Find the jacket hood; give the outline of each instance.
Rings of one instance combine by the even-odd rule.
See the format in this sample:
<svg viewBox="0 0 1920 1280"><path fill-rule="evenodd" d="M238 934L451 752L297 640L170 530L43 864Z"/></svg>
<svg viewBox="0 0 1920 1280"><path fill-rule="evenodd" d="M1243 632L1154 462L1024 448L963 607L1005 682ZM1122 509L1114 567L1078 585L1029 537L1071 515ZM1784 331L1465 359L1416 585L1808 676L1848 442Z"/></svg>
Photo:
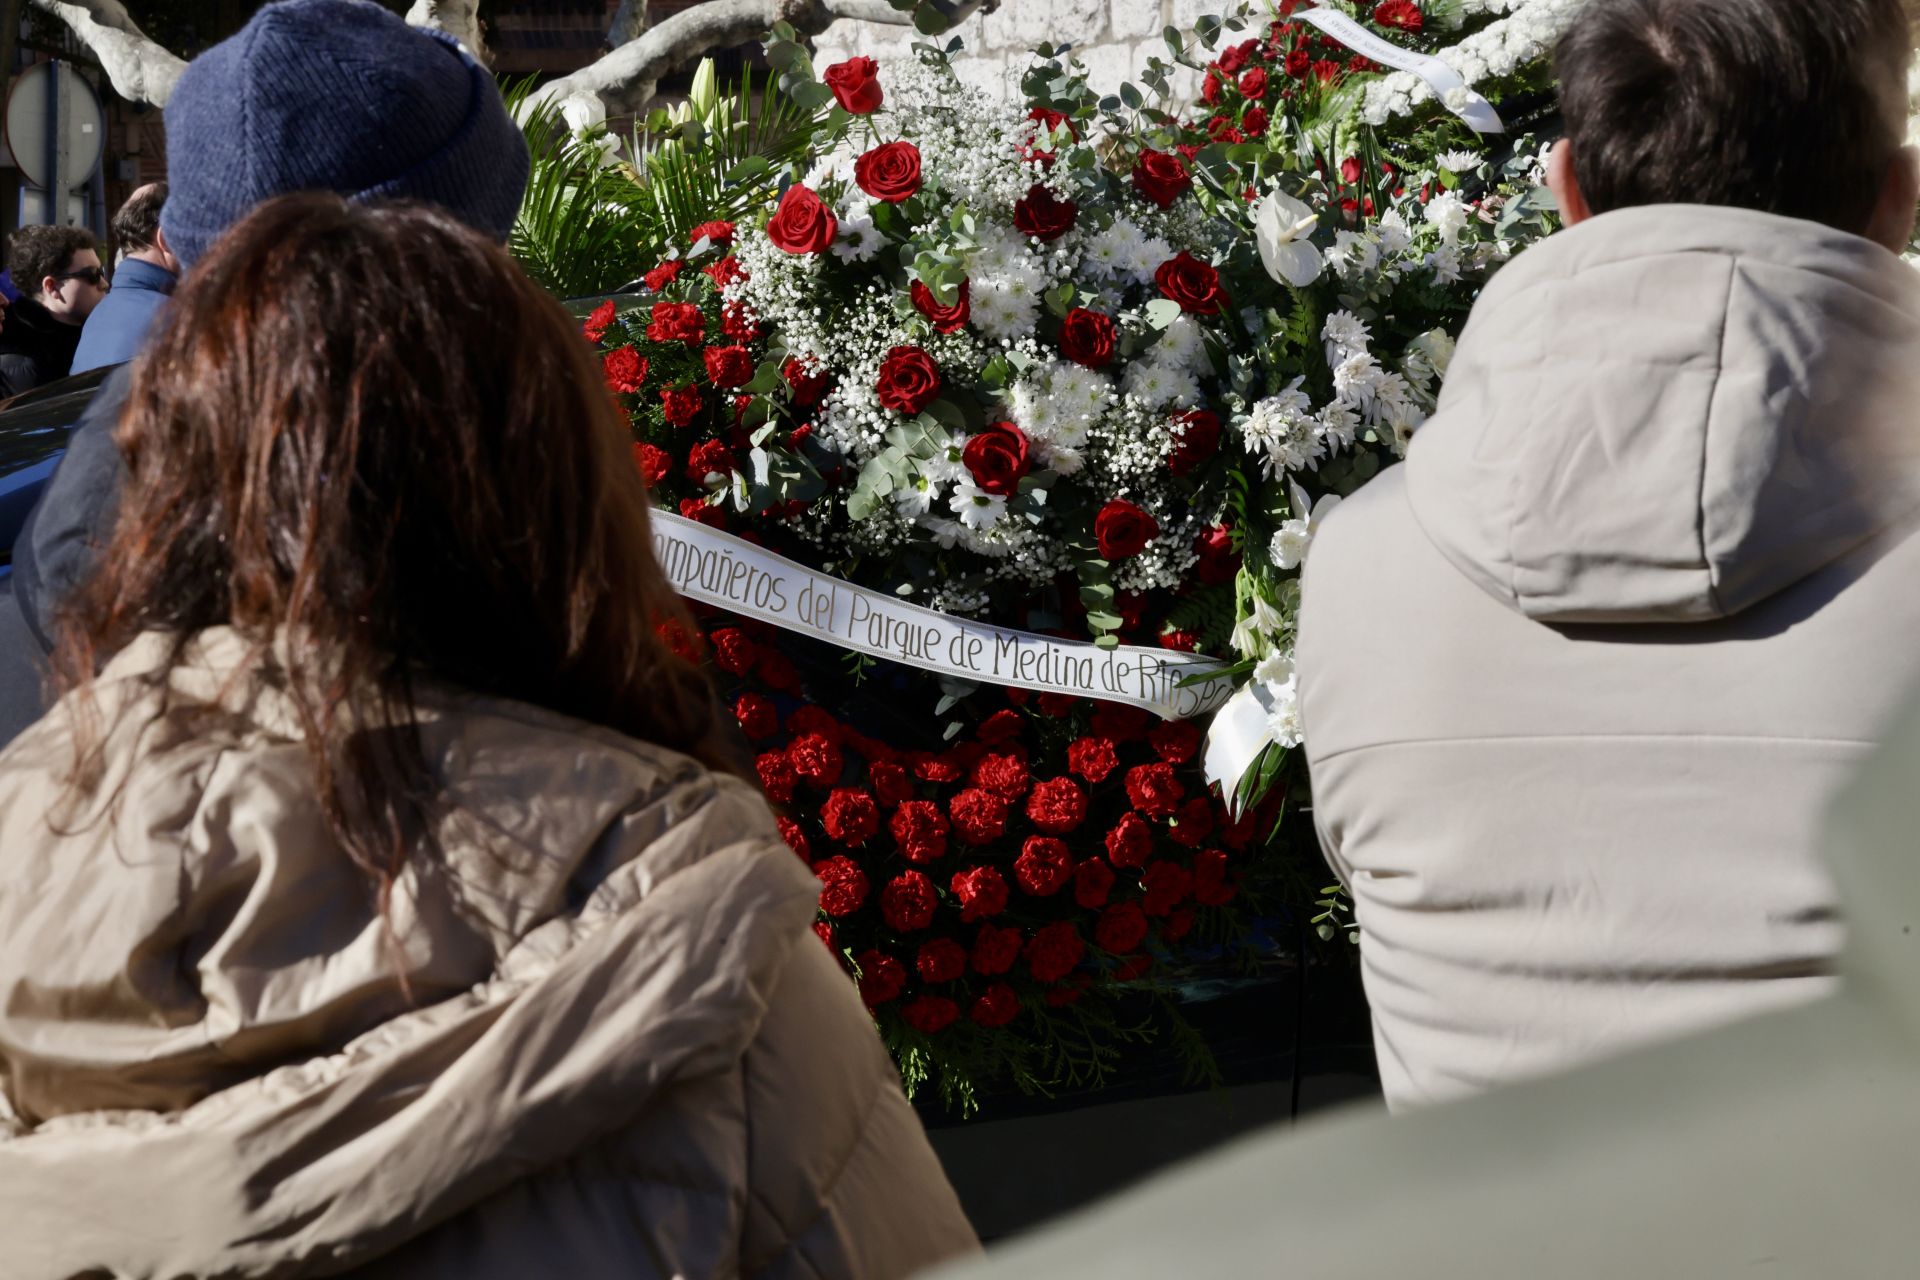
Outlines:
<svg viewBox="0 0 1920 1280"><path fill-rule="evenodd" d="M455 801L434 832L445 856L404 876L392 895L392 933L320 816L298 730L264 663L232 632L207 632L157 689L168 643L150 635L115 658L99 682L107 735L99 802L50 826L46 813L71 761L70 704L63 703L0 755L0 1062L0 1200L12 1225L4 1270L9 1276L124 1275L290 1275L350 1268L631 1121L664 1085L732 1066L759 1029L773 985L808 932L818 888L752 789L671 752L529 707L444 689L422 691L420 730L430 764ZM397 989L396 950L412 993Z"/></svg>
<svg viewBox="0 0 1920 1280"><path fill-rule="evenodd" d="M1459 342L1436 415L1417 435L1409 452L1406 487L1417 518L1438 549L1476 584L1528 617L1553 623L1691 621L1733 616L1880 535L1905 526L1920 506L1920 274L1870 241L1812 223L1744 210L1697 206L1659 206L1612 212L1554 236L1516 259L1489 284Z"/></svg>

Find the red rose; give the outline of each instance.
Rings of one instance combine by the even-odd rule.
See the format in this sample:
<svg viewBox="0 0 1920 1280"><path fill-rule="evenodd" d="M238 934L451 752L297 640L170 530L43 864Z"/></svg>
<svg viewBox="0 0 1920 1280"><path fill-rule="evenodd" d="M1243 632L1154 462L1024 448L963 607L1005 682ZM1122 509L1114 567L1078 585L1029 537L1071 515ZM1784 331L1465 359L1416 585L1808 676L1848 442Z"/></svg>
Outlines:
<svg viewBox="0 0 1920 1280"><path fill-rule="evenodd" d="M696 244L702 239L707 239L717 246L724 248L731 245L735 234L735 228L732 222L720 220L703 223L693 228L689 233L689 244Z"/></svg>
<svg viewBox="0 0 1920 1280"><path fill-rule="evenodd" d="M1150 744L1163 761L1175 765L1184 764L1195 758L1203 735L1197 726L1188 721L1163 721L1152 729L1149 735Z"/></svg>
<svg viewBox="0 0 1920 1280"><path fill-rule="evenodd" d="M700 342L705 336L705 319L699 307L692 303L660 302L653 305L646 336L649 341L660 343L685 342L690 344Z"/></svg>
<svg viewBox="0 0 1920 1280"><path fill-rule="evenodd" d="M951 1025L959 1017L959 1007L953 1000L940 996L918 995L901 1007L901 1017L913 1028L926 1034L934 1034Z"/></svg>
<svg viewBox="0 0 1920 1280"><path fill-rule="evenodd" d="M1229 75L1238 74L1248 63L1258 48L1260 42L1256 39L1250 39L1229 47L1222 51L1218 64L1221 70Z"/></svg>
<svg viewBox="0 0 1920 1280"><path fill-rule="evenodd" d="M1136 766L1128 771L1125 784L1129 800L1137 810L1149 816L1159 817L1172 814L1184 796L1184 788L1174 775L1172 767L1164 762Z"/></svg>
<svg viewBox="0 0 1920 1280"><path fill-rule="evenodd" d="M1007 806L1005 801L995 794L979 788L970 788L955 795L948 805L954 827L964 842L973 845L982 845L1000 836L1004 831Z"/></svg>
<svg viewBox="0 0 1920 1280"><path fill-rule="evenodd" d="M903 765L891 760L873 760L868 769L868 782L877 799L887 807L897 806L909 800L912 795L912 784Z"/></svg>
<svg viewBox="0 0 1920 1280"><path fill-rule="evenodd" d="M962 460L980 489L991 494L1010 496L1017 493L1019 482L1030 470L1030 446L1027 438L1017 425L1004 421L989 424L968 438L962 452Z"/></svg>
<svg viewBox="0 0 1920 1280"><path fill-rule="evenodd" d="M879 823L879 810L871 795L857 788L837 788L831 792L821 812L822 823L829 837L845 845L860 845L876 833Z"/></svg>
<svg viewBox="0 0 1920 1280"><path fill-rule="evenodd" d="M864 903L869 887L866 875L856 862L844 856L836 856L814 864L814 874L824 885L820 900L820 908L830 916L843 917L857 910Z"/></svg>
<svg viewBox="0 0 1920 1280"><path fill-rule="evenodd" d="M1206 127L1211 140L1218 143L1232 143L1244 141L1244 137L1234 123L1231 117L1223 115L1217 115L1208 120Z"/></svg>
<svg viewBox="0 0 1920 1280"><path fill-rule="evenodd" d="M1151 714L1139 708L1120 703L1102 702L1097 705L1090 720L1090 728L1094 734L1116 742L1129 742L1144 736L1153 718Z"/></svg>
<svg viewBox="0 0 1920 1280"><path fill-rule="evenodd" d="M633 448L636 465L649 487L657 487L671 474L673 459L667 451L649 443L636 442Z"/></svg>
<svg viewBox="0 0 1920 1280"><path fill-rule="evenodd" d="M915 346L896 346L889 350L878 372L876 388L880 404L908 416L917 415L937 396L942 386L941 374L935 362L924 350Z"/></svg>
<svg viewBox="0 0 1920 1280"><path fill-rule="evenodd" d="M775 751L761 754L756 760L756 770L767 798L775 803L784 804L792 800L798 781L798 776L787 753Z"/></svg>
<svg viewBox="0 0 1920 1280"><path fill-rule="evenodd" d="M736 345L724 346L708 346L702 354L709 378L716 387L730 388L739 386L751 380L754 374L753 360L746 348Z"/></svg>
<svg viewBox="0 0 1920 1280"><path fill-rule="evenodd" d="M1102 949L1115 954L1123 954L1134 950L1144 941L1149 927L1148 919L1140 904L1131 901L1110 905L1103 912L1095 927L1095 941Z"/></svg>
<svg viewBox="0 0 1920 1280"><path fill-rule="evenodd" d="M1014 222L1017 230L1023 235L1047 242L1058 239L1074 226L1077 218L1077 206L1074 202L1060 200L1044 185L1034 184L1024 198L1014 204Z"/></svg>
<svg viewBox="0 0 1920 1280"><path fill-rule="evenodd" d="M1209 68L1205 77L1200 98L1202 103L1208 106L1216 106L1220 101L1225 82L1217 69Z"/></svg>
<svg viewBox="0 0 1920 1280"><path fill-rule="evenodd" d="M1185 476L1214 455L1217 450L1221 429L1219 417L1211 410L1199 409L1175 415L1173 425L1179 442L1169 458L1169 468L1175 476Z"/></svg>
<svg viewBox="0 0 1920 1280"><path fill-rule="evenodd" d="M969 1015L976 1024L990 1028L1003 1026L1011 1022L1020 1012L1019 998L1012 988L1004 982L997 982L989 985L974 1001Z"/></svg>
<svg viewBox="0 0 1920 1280"><path fill-rule="evenodd" d="M1176 863L1155 860L1146 867L1142 875L1142 887L1144 891L1143 911L1150 916L1167 916L1190 895L1193 879L1191 872Z"/></svg>
<svg viewBox="0 0 1920 1280"><path fill-rule="evenodd" d="M954 305L944 306L938 303L931 289L916 279L910 286L909 293L913 306L931 322L935 331L943 334L957 332L966 325L970 317L970 280L961 280Z"/></svg>
<svg viewBox="0 0 1920 1280"><path fill-rule="evenodd" d="M1208 849L1195 856L1193 872L1193 889L1196 900L1206 906L1223 906L1235 896L1236 888L1228 879L1228 860L1225 852L1218 849Z"/></svg>
<svg viewBox="0 0 1920 1280"><path fill-rule="evenodd" d="M1082 737L1068 747L1068 761L1071 771L1091 783L1101 783L1119 763L1112 743L1104 738Z"/></svg>
<svg viewBox="0 0 1920 1280"><path fill-rule="evenodd" d="M832 245L838 231L837 219L812 190L802 185L793 185L783 195L777 210L765 229L768 238L778 249L791 254L818 254Z"/></svg>
<svg viewBox="0 0 1920 1280"><path fill-rule="evenodd" d="M1269 112L1260 107L1253 107L1246 111L1242 121L1243 130L1249 138L1260 138L1265 136L1270 122Z"/></svg>
<svg viewBox="0 0 1920 1280"><path fill-rule="evenodd" d="M1074 875L1074 895L1077 906L1090 910L1103 906L1107 901L1115 881L1115 873L1107 863L1097 858L1082 860L1076 867Z"/></svg>
<svg viewBox="0 0 1920 1280"><path fill-rule="evenodd" d="M1061 352L1069 360L1089 368L1101 368L1110 362L1115 351L1116 328L1112 319L1104 314L1085 308L1075 307L1063 319L1059 343Z"/></svg>
<svg viewBox="0 0 1920 1280"><path fill-rule="evenodd" d="M906 970L899 960L875 950L868 950L855 955L854 961L859 970L858 986L861 998L869 1009L897 998L901 994L907 979Z"/></svg>
<svg viewBox="0 0 1920 1280"><path fill-rule="evenodd" d="M658 292L677 279L685 265L680 260L670 260L659 264L642 277L649 291Z"/></svg>
<svg viewBox="0 0 1920 1280"><path fill-rule="evenodd" d="M1015 880L1024 893L1037 897L1049 897L1063 889L1073 874L1073 859L1065 842L1052 837L1032 836L1026 840L1021 853L1015 863Z"/></svg>
<svg viewBox="0 0 1920 1280"><path fill-rule="evenodd" d="M858 56L829 67L821 77L842 108L852 115L867 115L875 111L883 102L883 93L877 77L878 64L870 57Z"/></svg>
<svg viewBox="0 0 1920 1280"><path fill-rule="evenodd" d="M961 904L963 922L971 922L996 915L1005 908L1009 897L1008 887L1000 871L994 868L977 866L954 874L950 884L951 890Z"/></svg>
<svg viewBox="0 0 1920 1280"><path fill-rule="evenodd" d="M1151 827L1136 814L1129 812L1121 817L1104 839L1107 856L1115 866L1136 867L1144 865L1151 853L1153 841Z"/></svg>
<svg viewBox="0 0 1920 1280"><path fill-rule="evenodd" d="M1040 831L1053 835L1067 834L1078 828L1084 820L1087 812L1087 797L1080 787L1069 778L1057 777L1042 782L1035 786L1026 806L1026 815Z"/></svg>
<svg viewBox="0 0 1920 1280"><path fill-rule="evenodd" d="M882 913L888 925L897 932L908 932L924 928L931 922L937 906L937 895L933 882L920 871L909 870L895 877L884 889L882 895Z"/></svg>
<svg viewBox="0 0 1920 1280"><path fill-rule="evenodd" d="M984 757L974 766L972 782L1010 801L1017 800L1026 793L1031 784L1029 771L1024 760L1014 755L991 754Z"/></svg>
<svg viewBox="0 0 1920 1280"><path fill-rule="evenodd" d="M981 743L996 745L1012 740L1022 732L1024 724L1018 712L1004 709L995 713L983 722L976 733Z"/></svg>
<svg viewBox="0 0 1920 1280"><path fill-rule="evenodd" d="M901 803L891 818L890 830L898 843L902 856L911 862L924 863L935 861L946 853L949 822L935 803L924 800L908 800Z"/></svg>
<svg viewBox="0 0 1920 1280"><path fill-rule="evenodd" d="M951 982L964 975L968 962L968 952L952 939L941 938L928 942L921 947L916 958L916 968L923 981L933 983Z"/></svg>
<svg viewBox="0 0 1920 1280"><path fill-rule="evenodd" d="M855 162L855 181L867 195L886 203L901 203L915 194L921 187L921 157L917 148L912 142L896 141L881 145L861 155Z"/></svg>
<svg viewBox="0 0 1920 1280"><path fill-rule="evenodd" d="M1204 585L1219 585L1233 581L1241 567L1242 554L1233 547L1231 526L1216 523L1196 537L1195 550L1199 557L1196 567L1196 578Z"/></svg>
<svg viewBox="0 0 1920 1280"><path fill-rule="evenodd" d="M1051 142L1055 134L1064 127L1071 140L1078 141L1078 131L1065 114L1045 107L1034 107L1028 113L1027 120L1038 125L1031 140L1021 146L1020 155L1023 160L1037 163L1050 168L1057 158ZM1035 145L1043 139L1051 144L1045 149Z"/></svg>
<svg viewBox="0 0 1920 1280"><path fill-rule="evenodd" d="M1183 160L1178 155L1146 148L1140 155L1132 172L1132 185L1139 194L1161 209L1166 209L1191 188L1193 180Z"/></svg>
<svg viewBox="0 0 1920 1280"><path fill-rule="evenodd" d="M1423 29L1424 18L1421 9L1411 0L1383 0L1372 11L1373 21L1379 25L1415 34Z"/></svg>
<svg viewBox="0 0 1920 1280"><path fill-rule="evenodd" d="M1296 48L1288 54L1284 62L1284 69L1289 76L1295 79L1303 79L1308 75L1312 65L1312 59L1309 51L1302 48Z"/></svg>
<svg viewBox="0 0 1920 1280"><path fill-rule="evenodd" d="M1250 101L1258 101L1263 98L1268 86L1268 77L1265 68L1253 67L1239 77L1238 87L1242 95Z"/></svg>
<svg viewBox="0 0 1920 1280"><path fill-rule="evenodd" d="M690 453L686 471L687 478L697 485L705 485L712 482L715 477L723 479L733 472L733 461L731 452L725 444L716 440L709 440L696 445Z"/></svg>
<svg viewBox="0 0 1920 1280"><path fill-rule="evenodd" d="M802 861L811 865L812 860L810 843L800 825L787 817L776 817L776 824L783 841Z"/></svg>
<svg viewBox="0 0 1920 1280"><path fill-rule="evenodd" d="M839 779L844 767L844 759L838 746L822 734L808 733L795 738L787 747L787 755L798 775L816 787L829 787Z"/></svg>
<svg viewBox="0 0 1920 1280"><path fill-rule="evenodd" d="M622 394L634 393L640 389L647 375L649 361L639 355L633 346L624 346L605 353L603 360L603 372L606 383L610 390Z"/></svg>
<svg viewBox="0 0 1920 1280"><path fill-rule="evenodd" d="M1155 272L1155 282L1162 295L1178 303L1185 312L1198 315L1217 315L1224 309L1229 300L1221 285L1218 271L1183 250L1162 264Z"/></svg>
<svg viewBox="0 0 1920 1280"><path fill-rule="evenodd" d="M1196 848L1212 834L1215 824L1212 802L1206 797L1196 797L1186 801L1171 821L1169 835L1177 843L1188 848Z"/></svg>
<svg viewBox="0 0 1920 1280"><path fill-rule="evenodd" d="M702 396L697 387L689 386L669 386L661 391L664 416L669 424L678 427L684 427L692 423L698 416L702 407Z"/></svg>
<svg viewBox="0 0 1920 1280"><path fill-rule="evenodd" d="M751 739L764 739L778 731L778 717L776 708L770 700L760 694L746 693L737 700L734 708L737 720L746 736Z"/></svg>
<svg viewBox="0 0 1920 1280"><path fill-rule="evenodd" d="M597 344L602 340L607 330L612 324L616 315L616 307L613 299L608 299L593 310L582 324L582 333L588 341Z"/></svg>
<svg viewBox="0 0 1920 1280"><path fill-rule="evenodd" d="M1066 977L1081 961L1084 955L1085 945L1070 922L1059 921L1040 928L1026 944L1025 955L1032 977L1041 982L1056 982Z"/></svg>
<svg viewBox="0 0 1920 1280"><path fill-rule="evenodd" d="M1111 561L1138 555L1159 532L1157 521L1151 515L1132 503L1121 499L1109 500L1095 518L1096 539L1102 558Z"/></svg>
<svg viewBox="0 0 1920 1280"><path fill-rule="evenodd" d="M971 965L975 972L990 976L1006 973L1018 958L1023 944L1023 936L1018 928L1000 928L990 923L982 923L976 933L970 959Z"/></svg>

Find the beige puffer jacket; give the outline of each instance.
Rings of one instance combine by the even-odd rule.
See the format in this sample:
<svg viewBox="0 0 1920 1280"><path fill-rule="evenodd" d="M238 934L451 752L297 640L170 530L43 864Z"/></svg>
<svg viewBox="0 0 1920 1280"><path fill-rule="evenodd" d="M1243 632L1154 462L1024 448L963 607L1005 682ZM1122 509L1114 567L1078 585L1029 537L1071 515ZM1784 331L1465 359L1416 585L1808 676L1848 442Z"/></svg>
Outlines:
<svg viewBox="0 0 1920 1280"><path fill-rule="evenodd" d="M1735 209L1670 206L1610 212L1527 251L1492 280L1462 335L1436 416L1415 436L1406 464L1385 473L1331 516L1309 553L1297 655L1317 819L1328 856L1354 893L1383 1083L1394 1107L1451 1098L1821 994L1843 938L1819 823L1832 796L1881 738L1900 691L1920 675L1920 540L1908 536L1920 494L1920 274L1868 241L1806 222Z"/></svg>
<svg viewBox="0 0 1920 1280"><path fill-rule="evenodd" d="M166 711L141 677L159 667L162 645L149 636L114 659L100 685L111 712L106 786L118 807L49 829L72 741L60 706L0 756L0 1277L265 1277L347 1274L402 1277L893 1277L977 1246L852 986L809 928L818 885L782 843L758 794L679 755L523 705L443 691L422 695L427 758L459 806L439 829L447 874L407 877L392 907L414 1002L395 991L391 947L364 883L327 835L289 708L254 681L222 694L243 654L233 634L215 630L173 677Z"/></svg>

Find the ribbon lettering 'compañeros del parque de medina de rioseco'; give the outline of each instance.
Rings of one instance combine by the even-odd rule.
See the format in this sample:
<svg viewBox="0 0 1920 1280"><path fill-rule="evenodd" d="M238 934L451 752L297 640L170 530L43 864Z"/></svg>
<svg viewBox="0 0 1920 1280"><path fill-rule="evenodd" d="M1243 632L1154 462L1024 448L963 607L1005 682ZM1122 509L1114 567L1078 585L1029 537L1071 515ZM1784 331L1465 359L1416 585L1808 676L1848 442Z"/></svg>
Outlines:
<svg viewBox="0 0 1920 1280"><path fill-rule="evenodd" d="M680 595L856 651L978 683L1007 685L1131 704L1172 720L1200 716L1220 706L1234 690L1228 679L1194 680L1222 669L1217 661L1182 651L1125 646L1109 648L1006 628L940 613L808 568L727 533L658 509L652 513L655 557Z"/></svg>

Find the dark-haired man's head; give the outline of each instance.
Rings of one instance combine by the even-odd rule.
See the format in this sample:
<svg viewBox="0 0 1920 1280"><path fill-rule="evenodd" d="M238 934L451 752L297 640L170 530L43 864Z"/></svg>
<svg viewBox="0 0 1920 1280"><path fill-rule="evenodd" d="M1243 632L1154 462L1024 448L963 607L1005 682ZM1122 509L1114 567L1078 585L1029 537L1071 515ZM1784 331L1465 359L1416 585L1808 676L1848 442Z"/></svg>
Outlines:
<svg viewBox="0 0 1920 1280"><path fill-rule="evenodd" d="M81 325L107 291L106 279L93 236L81 227L32 225L16 229L7 242L9 269L16 287L44 307L56 320L75 326Z"/></svg>
<svg viewBox="0 0 1920 1280"><path fill-rule="evenodd" d="M1920 184L1913 152L1906 148L1906 73L1913 53L1912 30L1903 0L1592 0L1562 40L1555 57L1567 137L1550 157L1549 178L1569 223L1619 208L1670 203L1734 206L1815 221L1898 248L1911 234Z"/></svg>
<svg viewBox="0 0 1920 1280"><path fill-rule="evenodd" d="M168 194L168 184L163 181L144 185L136 189L114 216L111 223L112 238L118 249L129 257L145 261L177 273L180 265L160 228L160 215Z"/></svg>

